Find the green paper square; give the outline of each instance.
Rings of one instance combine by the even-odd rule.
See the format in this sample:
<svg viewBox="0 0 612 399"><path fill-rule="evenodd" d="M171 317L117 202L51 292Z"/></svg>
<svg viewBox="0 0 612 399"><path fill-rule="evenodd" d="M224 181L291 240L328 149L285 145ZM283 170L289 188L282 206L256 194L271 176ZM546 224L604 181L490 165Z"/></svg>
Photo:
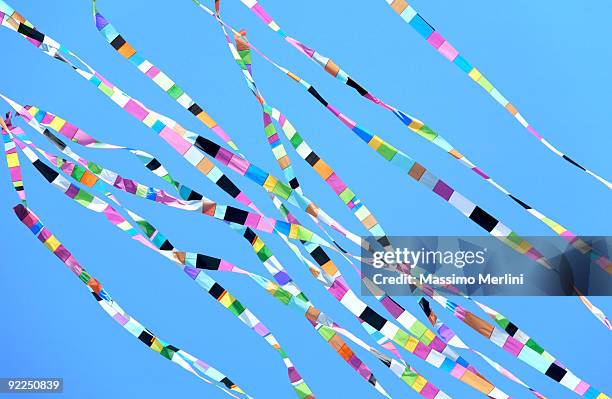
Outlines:
<svg viewBox="0 0 612 399"><path fill-rule="evenodd" d="M286 305L291 301L292 295L287 291L281 288L278 288L274 294L274 297L278 299Z"/></svg>
<svg viewBox="0 0 612 399"><path fill-rule="evenodd" d="M71 177L78 181L79 181L84 174L85 172L85 168L82 167L77 165L73 170L71 174Z"/></svg>
<svg viewBox="0 0 612 399"><path fill-rule="evenodd" d="M430 128L428 126L424 125L416 132L420 135L430 141L434 140L438 135L437 133Z"/></svg>
<svg viewBox="0 0 612 399"><path fill-rule="evenodd" d="M98 86L99 89L103 92L109 97L111 97L113 93L113 90L105 84L102 81Z"/></svg>
<svg viewBox="0 0 612 399"><path fill-rule="evenodd" d="M294 387L294 388L300 399L304 399L305 398L313 395L312 391L309 388L306 384L306 383L303 382Z"/></svg>
<svg viewBox="0 0 612 399"><path fill-rule="evenodd" d="M380 146L377 151L380 154L386 159L390 161L395 155L398 151L394 147L387 143L383 142Z"/></svg>
<svg viewBox="0 0 612 399"><path fill-rule="evenodd" d="M90 194L83 190L79 190L74 198L74 200L81 204L85 206L87 206L93 201L94 197Z"/></svg>
<svg viewBox="0 0 612 399"><path fill-rule="evenodd" d="M290 140L291 143L294 148L297 148L303 141L303 140L300 135L296 133L293 136Z"/></svg>
<svg viewBox="0 0 612 399"><path fill-rule="evenodd" d="M536 352L540 354L544 353L544 349L531 339L529 339L526 343L525 345L530 348Z"/></svg>
<svg viewBox="0 0 612 399"><path fill-rule="evenodd" d="M93 162L89 162L88 165L88 169L90 169L92 173L97 174L101 173L103 169L100 166Z"/></svg>
<svg viewBox="0 0 612 399"><path fill-rule="evenodd" d="M341 192L339 196L342 201L346 204L350 201L355 197L355 194L347 187L346 189Z"/></svg>
<svg viewBox="0 0 612 399"><path fill-rule="evenodd" d="M409 339L409 335L405 332L402 330L398 330L395 335L393 339L393 341L400 345L400 346L405 347Z"/></svg>
<svg viewBox="0 0 612 399"><path fill-rule="evenodd" d="M167 94L169 94L172 98L176 100L178 98L184 93L182 89L175 84L169 89L168 88Z"/></svg>
<svg viewBox="0 0 612 399"><path fill-rule="evenodd" d="M238 300L235 300L228 308L231 312L237 316L239 316L244 312L245 308Z"/></svg>
<svg viewBox="0 0 612 399"><path fill-rule="evenodd" d="M335 332L333 330L326 326L322 326L319 330L319 334L327 341L329 341L335 334Z"/></svg>
<svg viewBox="0 0 612 399"><path fill-rule="evenodd" d="M273 193L283 198L284 199L288 199L291 194L292 190L289 186L283 183L279 182L278 182L274 188Z"/></svg>
<svg viewBox="0 0 612 399"><path fill-rule="evenodd" d="M257 255L261 261L265 261L264 262L272 256L272 253L268 247L264 245L257 253Z"/></svg>

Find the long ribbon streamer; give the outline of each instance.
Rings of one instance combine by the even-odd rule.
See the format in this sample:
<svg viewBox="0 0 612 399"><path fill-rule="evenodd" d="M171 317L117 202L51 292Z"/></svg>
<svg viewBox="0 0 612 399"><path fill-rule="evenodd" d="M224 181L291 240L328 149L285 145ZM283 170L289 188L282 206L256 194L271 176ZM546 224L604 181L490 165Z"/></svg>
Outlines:
<svg viewBox="0 0 612 399"><path fill-rule="evenodd" d="M247 7L272 30L278 34L288 43L304 55L322 67L325 71L345 84L370 101L394 113L408 128L444 150L492 184L502 192L506 191L465 157L462 153L458 151L445 139L422 122L397 108L376 97L353 78L330 58L325 56L286 33L256 0L240 0ZM404 0L385 0L395 12L424 38L435 49L465 72L509 112L533 135L551 151L571 164L589 174L608 187L612 189L612 184L603 178L579 164L561 152L536 132L534 128L529 124L512 104L475 68L459 55L452 45L437 32ZM198 0L192 0L197 4L203 6Z"/></svg>
<svg viewBox="0 0 612 399"><path fill-rule="evenodd" d="M422 136L445 150L464 165L475 171L479 175L524 208L530 215L536 218L583 253L589 256L591 261L612 275L612 262L605 256L599 253L578 236L560 224L540 212L509 192L456 150L441 136L420 121L389 105L374 97L363 89L358 90L367 98L372 98L375 103L384 104L387 109L391 110L410 127ZM341 80L352 82L349 86L360 86L352 80L348 74L341 69L330 59L319 54L298 41L286 35L283 30L278 29L282 36L303 54L314 60L327 71ZM315 98L334 113L346 126L353 127L352 123L347 124L346 117L330 106L327 102L312 85L277 63L262 52L243 36L242 38L244 45L252 48L271 64L300 84ZM364 140L375 149L381 149L380 153L393 163L396 149L390 144L375 136L370 140L371 135L366 131L368 139ZM206 13L217 18L222 25L232 30L235 34L240 35L237 31L215 14L207 7L194 0ZM257 15L267 15L261 6L258 4L251 9L258 9ZM278 27L274 21L269 27ZM357 125L358 129L364 130Z"/></svg>
<svg viewBox="0 0 612 399"><path fill-rule="evenodd" d="M424 39L435 49L446 58L465 73L491 96L497 103L503 107L532 135L549 150L575 167L587 173L605 185L612 190L612 183L576 162L540 135L511 102L505 98L481 72L471 64L437 31L411 6L404 0L385 0L398 15L407 23Z"/></svg>
<svg viewBox="0 0 612 399"><path fill-rule="evenodd" d="M235 393L251 398L244 391L218 370L187 352L163 341L130 315L126 313L104 288L100 281L84 269L75 257L43 223L33 211L26 206L25 188L22 178L22 174L16 147L10 136L10 130L2 120L2 130L5 152L5 156L13 185L22 202L14 207L15 214L18 218L38 239L43 245L57 257L83 282L94 297L99 305L110 317L151 349L188 371L207 383L212 384L211 380L215 381L215 385L233 397L238 398L235 394L229 392L228 389Z"/></svg>
<svg viewBox="0 0 612 399"><path fill-rule="evenodd" d="M90 71L90 72L85 71L75 66L71 63L66 60L62 54L69 55L75 57L84 64L84 62L77 57L72 53L63 48L56 42L52 39L48 38L37 31L33 29L33 27L24 20L21 18L24 22L19 22L18 24L14 21L19 21L19 18L13 13L10 18L5 20L4 15L2 19L4 26L9 26L23 35L31 42L45 52L45 53L63 61L66 62L74 68L79 74L95 84L102 91L106 91L107 96L109 96L113 101L119 105L125 110L131 114L139 118L147 125L151 124L155 130L159 130L160 135L166 139L172 146L180 152L187 158L185 155L192 147L196 147L211 156L227 165L234 170L240 173L239 168L236 164L242 161L247 163L245 168L243 164L243 168L249 169L254 166L255 171L264 175L267 173L251 164L240 154L236 154L231 151L226 150L228 154L222 154L221 157L217 157L219 153L223 148L210 141L203 138L185 130L179 125L175 122L168 118L162 115L156 113L146 108L143 104L136 100L128 96L123 92L114 86L100 75L92 69L86 64L85 64ZM310 217L320 217L320 212L308 212L309 206L311 211L315 207L312 202L302 195L302 191L296 178L291 169L283 168L284 173L289 185L282 183L279 179L273 178L277 181L267 182L272 176L268 174L263 184L260 181L260 185L261 185L269 192L273 195L273 199L278 200L277 195L284 199L288 201L294 205L297 205L301 208L306 210ZM238 191L238 193L231 194L230 191L232 191L232 186L226 184L223 188L221 184L217 184L222 188L229 194L236 198L241 202L246 204L257 212L260 213L255 207L253 203L234 185ZM271 119L275 119L281 126L284 124L277 119L273 117L275 109L267 108L262 104L264 113L264 124L266 128L270 126ZM125 42L121 36L117 34L113 41L120 37L119 43L123 40L118 49L111 41L110 43L124 56L129 59L135 55L135 50L130 56L126 55L132 51L128 51L125 55L121 52L126 50L125 44L128 45L127 49L134 49ZM218 128L217 131L213 130L217 135L223 139L234 150L239 151L235 144L227 134L220 134ZM328 215L324 215L323 220L327 225L332 226L336 231L340 231L342 233L343 228L340 226L334 223L333 219L326 217ZM230 224L232 228L237 230L243 233L243 234L247 233L250 229L239 224L233 224L226 221ZM182 92L182 89L178 88L181 91L176 98L179 103L182 101L187 103L188 105L191 100L191 105L185 106L185 108L190 109L193 104L196 104L188 97L189 101L185 101L184 96L182 100L178 100L182 95L187 93ZM176 135L171 138L171 134L177 134L182 137L183 140L189 144L191 144L186 151L183 152L184 148L180 146L184 145L180 141ZM307 247L314 248L320 248L321 244L313 242L312 240L302 240L305 241L310 241L303 244ZM326 101L310 86L307 90L320 101L322 102ZM345 336L351 335L340 327L335 326L335 331ZM151 230L152 237L151 238L157 236L158 233L156 229ZM141 219L139 225L142 224L147 226L151 226L143 219ZM280 151L274 155L281 154L281 155L277 157L277 162L284 157ZM295 285L291 285L291 287L301 294L301 291ZM372 353L384 363L383 359L371 350L369 351ZM165 91L170 95L172 95L168 90L177 85L174 84ZM372 328L372 320L371 317L368 321L368 325ZM293 224L298 228L303 226L298 222ZM165 77L169 79L166 75L162 72L158 70L156 76L162 73ZM164 174L163 171L159 171L161 176L169 176L169 174ZM287 219L287 223L292 224L288 215L285 215ZM165 131L166 135L161 134L166 128L170 131ZM128 104L130 103L131 110L126 109ZM327 278L333 276L325 272ZM278 233L277 228L273 228L271 229ZM138 218L139 216L129 213L134 217ZM301 239L298 234L296 237L291 237L294 238ZM278 282L278 277L276 274L274 277ZM339 111L335 116L340 117ZM279 146L275 146L272 148L282 148ZM240 194L244 195L240 198L237 198ZM260 214L264 221L268 221ZM176 203L179 203L180 200L176 199ZM282 114L279 113L278 118L280 118ZM269 119L266 119L265 115L268 115ZM226 177L220 171L222 177ZM364 346L358 343L358 345L365 348ZM494 397L505 397L503 396L491 396ZM123 182L132 181L128 179ZM177 188L181 185L180 184L174 187ZM269 137L274 136L273 132ZM285 285L289 285L289 282L286 282ZM147 69L148 72L153 67ZM318 94L317 95L313 94L313 91ZM145 113L140 113L142 109ZM266 183L268 183L268 187L265 187ZM278 269L280 273L283 269ZM323 104L328 108L327 104ZM243 171L242 175L246 175ZM3 6L2 10L6 9ZM135 64L136 66L141 65L139 64ZM251 180L254 180L251 175ZM306 82L299 82L303 84ZM346 237L348 235L342 234ZM122 186L127 187L125 184ZM155 193L158 194L159 190ZM202 112L198 112L199 115ZM213 150L210 150L212 146ZM96 18L96 19L98 23L98 19ZM199 109L203 112L205 111ZM234 156L236 158L234 161ZM267 269L269 267L266 265ZM263 100L263 97L260 98ZM218 148L213 147L217 146ZM229 158L229 161L226 159ZM254 94L258 94L254 92ZM212 125L213 127L216 125ZM269 186L273 185L273 187ZM161 233L159 233L162 237ZM538 251L534 249L536 252ZM422 172L425 173L426 171ZM137 192L138 190L134 191ZM436 194L440 195L439 193ZM285 153L286 156L286 150Z"/></svg>

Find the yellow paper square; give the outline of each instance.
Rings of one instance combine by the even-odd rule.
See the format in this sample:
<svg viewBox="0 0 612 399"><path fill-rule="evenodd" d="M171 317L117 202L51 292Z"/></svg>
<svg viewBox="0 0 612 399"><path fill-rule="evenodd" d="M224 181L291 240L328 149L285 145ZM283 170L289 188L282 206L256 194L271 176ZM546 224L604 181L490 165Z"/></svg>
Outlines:
<svg viewBox="0 0 612 399"><path fill-rule="evenodd" d="M378 150L383 141L379 136L374 135L370 141L369 141L368 145L373 148L373 149Z"/></svg>
<svg viewBox="0 0 612 399"><path fill-rule="evenodd" d="M274 177L271 175L269 175L265 181L263 186L265 190L269 192L273 191L274 188L278 182L278 180Z"/></svg>
<svg viewBox="0 0 612 399"><path fill-rule="evenodd" d="M151 349L158 353L160 353L163 348L163 345L156 339L154 339L152 344L150 346Z"/></svg>
<svg viewBox="0 0 612 399"><path fill-rule="evenodd" d="M415 380L412 386L412 387L415 391L419 392L423 389L427 382L427 380L421 376L418 376Z"/></svg>
<svg viewBox="0 0 612 399"><path fill-rule="evenodd" d="M51 122L49 125L49 127L56 131L58 131L63 127L66 122L65 120L61 118L56 116Z"/></svg>
<svg viewBox="0 0 612 399"><path fill-rule="evenodd" d="M31 107L28 111L29 114L30 112L30 115L34 116L38 113L39 109L38 107L33 107L35 106Z"/></svg>
<svg viewBox="0 0 612 399"><path fill-rule="evenodd" d="M430 330L426 330L423 335L423 337L428 343L432 342L435 337L435 334Z"/></svg>
<svg viewBox="0 0 612 399"><path fill-rule="evenodd" d="M294 224L292 224L290 228L289 237L289 238L296 239L297 239L298 235L298 226Z"/></svg>
<svg viewBox="0 0 612 399"><path fill-rule="evenodd" d="M52 251L54 252L58 247L59 247L60 243L53 234L45 241L44 245Z"/></svg>
<svg viewBox="0 0 612 399"><path fill-rule="evenodd" d="M7 156L8 167L10 168L15 167L19 165L18 157L17 153L11 153L7 155Z"/></svg>
<svg viewBox="0 0 612 399"><path fill-rule="evenodd" d="M225 292L219 299L218 301L226 308L229 308L235 300L229 293Z"/></svg>
<svg viewBox="0 0 612 399"><path fill-rule="evenodd" d="M253 245L253 250L254 248L255 252L259 252L259 251L264 245L263 241L258 237Z"/></svg>
<svg viewBox="0 0 612 399"><path fill-rule="evenodd" d="M423 127L424 125L421 121L413 119L409 125L407 126L411 129L417 131Z"/></svg>
<svg viewBox="0 0 612 399"><path fill-rule="evenodd" d="M409 337L408 340L404 346L405 349L412 353L414 352L417 346L418 342L418 340L413 337Z"/></svg>
<svg viewBox="0 0 612 399"><path fill-rule="evenodd" d="M478 81L482 75L481 74L476 68L474 68L469 72L469 76L475 81Z"/></svg>

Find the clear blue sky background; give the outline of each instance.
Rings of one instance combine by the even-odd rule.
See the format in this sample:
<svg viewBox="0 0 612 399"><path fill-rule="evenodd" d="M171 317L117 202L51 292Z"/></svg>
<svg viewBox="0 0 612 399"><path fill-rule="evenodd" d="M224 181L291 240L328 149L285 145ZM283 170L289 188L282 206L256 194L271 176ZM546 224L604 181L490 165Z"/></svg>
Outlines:
<svg viewBox="0 0 612 399"><path fill-rule="evenodd" d="M262 3L287 31L334 59L377 95L426 121L501 183L539 209L581 235L612 234L609 191L548 152L484 92L436 52L381 1L328 1L290 2L269 0ZM612 7L607 1L559 2L419 1L412 4L510 99L544 136L585 165L611 179L610 155L612 116L610 102L612 56L604 39L612 36L608 17ZM15 218L10 207L17 201L6 172L0 173L0 288L1 338L0 376L55 376L65 378L65 398L150 397L220 397L224 395L147 349L101 312L84 288ZM27 166L24 171L31 205L93 275L97 276L124 308L161 337L215 365L258 398L293 398L278 355L185 277L176 266L126 238L100 217L69 201ZM189 1L100 1L101 10L136 48L177 80L232 134L251 160L280 174L263 138L259 108L245 86L216 24ZM311 144L368 204L390 235L477 235L483 232L435 196L382 161L299 88L255 56L255 75L268 100L284 111ZM11 31L0 31L3 56L0 91L23 104L37 104L68 119L104 141L141 148L156 154L181 180L225 203L228 198L190 167L150 131L123 112L65 66L46 57ZM237 27L244 27L258 46L312 83L346 113L403 149L459 190L524 235L548 235L549 231L508 199L422 139L411 134L389 114L357 97L283 43L236 0L223 2L225 19ZM575 298L489 298L484 301L508 316L583 378L605 392L612 392L609 364L612 347L609 334ZM124 90L210 138L210 133L108 46L93 26L89 1L33 2L14 0L10 3L42 30L76 52ZM241 277L219 276L275 333L319 398L374 398L378 395L331 351L302 318ZM178 246L223 257L250 270L264 273L248 245L220 222L121 196L124 201L157 224ZM317 284L276 238L269 237L269 243L302 288L318 306L363 337L355 320ZM498 360L552 399L576 396L447 317L468 342ZM356 232L363 232L347 210L305 165L295 156L306 190ZM414 366L455 398L479 397L476 392L416 358L407 356ZM80 153L135 178L156 182L128 155L101 154L88 150ZM417 396L366 353L359 352L394 398ZM520 399L530 395L469 355L505 391ZM250 182L238 180L261 204L264 198ZM612 314L611 298L594 298L602 309ZM403 298L403 304L414 313L419 312L413 298Z"/></svg>

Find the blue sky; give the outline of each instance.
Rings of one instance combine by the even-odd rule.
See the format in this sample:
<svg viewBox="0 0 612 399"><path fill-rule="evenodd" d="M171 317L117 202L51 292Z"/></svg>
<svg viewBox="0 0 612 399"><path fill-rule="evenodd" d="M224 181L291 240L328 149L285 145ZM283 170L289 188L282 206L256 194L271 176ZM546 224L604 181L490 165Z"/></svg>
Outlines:
<svg viewBox="0 0 612 399"><path fill-rule="evenodd" d="M609 191L550 153L477 86L432 49L383 2L313 1L301 4L269 0L262 3L287 31L334 60L378 96L425 121L508 189L572 230L583 235L610 235ZM500 3L477 0L465 3L420 1L412 4L513 102L541 134L578 161L607 177L612 177L609 154L611 117L607 95L612 87L612 53L605 50L605 38L612 35L607 18L612 6L605 1L562 3L520 1ZM0 360L0 376L63 376L66 398L189 395L224 396L147 349L103 314L81 285L14 217L10 208L17 201L6 173L0 173L0 249L0 309L4 317L0 337L5 344ZM191 282L174 265L124 237L100 217L69 201L26 165L25 175L30 205L91 273L101 280L124 308L161 337L215 365L258 398L293 398L279 356ZM264 140L259 108L246 87L216 24L188 0L114 2L101 0L98 7L135 47L183 86L235 139L250 160L280 174ZM483 232L444 202L385 163L293 83L255 56L254 73L267 100L282 109L312 146L366 202L390 235L478 235ZM183 181L221 203L230 201L157 138L59 62L54 62L5 28L0 35L5 58L0 76L1 92L23 104L35 104L60 115L104 141L141 148L155 154ZM285 44L237 1L222 3L225 20L237 27L244 27L258 47L315 85L325 97L356 120L401 148L457 189L524 235L546 235L550 232L511 201L437 149L404 128L391 115L357 97ZM608 360L612 349L609 334L574 298L487 298L485 302L508 316L581 377L605 392L612 392ZM207 137L213 136L109 47L93 26L88 1L34 2L15 0L9 3L43 31L73 50L124 90ZM372 398L377 394L338 358L299 315L282 306L244 278L219 275L219 279L261 318L279 339L319 398ZM179 246L219 256L258 273L264 272L247 244L219 222L121 196L123 202L154 222ZM270 245L304 291L339 322L359 333L357 323L309 275L277 238L268 238ZM576 396L447 317L468 342L504 364L550 398L570 398ZM353 231L364 232L324 184L294 155L297 170L307 191ZM476 392L412 356L406 359L454 398L476 397ZM137 179L156 182L130 157L82 150L82 154ZM359 352L394 398L414 394L367 354ZM498 385L518 399L529 395L468 355ZM265 198L252 184L237 180L261 204ZM611 298L595 298L596 305L612 314ZM413 297L401 301L413 313L419 312ZM272 214L270 204L261 207Z"/></svg>

